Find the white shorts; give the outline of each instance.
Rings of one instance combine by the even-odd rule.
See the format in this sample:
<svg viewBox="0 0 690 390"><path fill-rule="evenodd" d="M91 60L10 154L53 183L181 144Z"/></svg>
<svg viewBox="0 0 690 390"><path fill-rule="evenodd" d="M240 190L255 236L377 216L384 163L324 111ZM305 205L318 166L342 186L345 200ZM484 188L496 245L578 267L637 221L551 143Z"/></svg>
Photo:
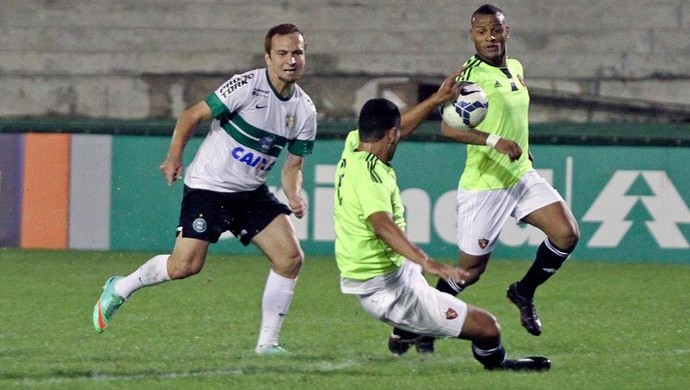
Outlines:
<svg viewBox="0 0 690 390"><path fill-rule="evenodd" d="M483 255L493 251L501 230L510 215L515 219L517 223L534 211L556 202L563 201L559 193L543 178L534 170L530 170L512 188L493 190L469 190L459 189L457 196L457 217L458 225L457 238L458 246L461 251L471 255Z"/></svg>
<svg viewBox="0 0 690 390"><path fill-rule="evenodd" d="M458 337L462 329L467 313L467 306L464 302L449 294L441 292L428 284L421 271L421 266L413 262L406 260L398 273L398 277L390 279L386 286L368 295L356 295L362 306L371 316L388 324L414 333L438 337Z"/></svg>

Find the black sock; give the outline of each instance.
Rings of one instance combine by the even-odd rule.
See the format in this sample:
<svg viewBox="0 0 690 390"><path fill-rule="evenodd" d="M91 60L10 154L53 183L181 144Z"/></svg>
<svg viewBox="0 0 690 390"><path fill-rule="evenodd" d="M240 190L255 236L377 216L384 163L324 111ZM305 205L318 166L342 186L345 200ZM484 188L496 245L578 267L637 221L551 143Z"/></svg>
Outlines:
<svg viewBox="0 0 690 390"><path fill-rule="evenodd" d="M497 347L489 349L482 349L478 347L473 343L472 348L473 355L477 361L479 361L485 368L489 369L493 369L501 366L505 360L506 354L505 350L500 341Z"/></svg>
<svg viewBox="0 0 690 390"><path fill-rule="evenodd" d="M445 280L441 278L439 278L436 287L437 290L450 294L454 296L458 296L456 295L463 290L464 286L465 285L459 285L460 289L461 290L457 290L450 286L450 284Z"/></svg>
<svg viewBox="0 0 690 390"><path fill-rule="evenodd" d="M536 288L552 276L561 266L570 253L560 250L546 238L542 243L538 249L534 263L532 265L523 278L518 282L518 293L522 296L529 299L533 298Z"/></svg>

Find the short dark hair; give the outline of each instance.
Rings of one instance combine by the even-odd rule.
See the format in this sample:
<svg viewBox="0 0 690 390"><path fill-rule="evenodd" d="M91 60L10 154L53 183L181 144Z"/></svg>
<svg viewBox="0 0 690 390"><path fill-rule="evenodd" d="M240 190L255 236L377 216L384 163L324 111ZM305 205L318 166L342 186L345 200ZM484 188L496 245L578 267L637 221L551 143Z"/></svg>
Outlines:
<svg viewBox="0 0 690 390"><path fill-rule="evenodd" d="M288 35L294 33L299 33L304 39L304 35L296 25L289 23L284 23L272 27L267 33L265 37L264 46L266 53L270 54L271 48L271 42L272 38L276 35ZM306 39L305 41L305 47L306 45Z"/></svg>
<svg viewBox="0 0 690 390"><path fill-rule="evenodd" d="M388 129L399 126L400 122L400 112L397 106L389 100L382 98L374 98L365 103L360 112L358 122L359 134L361 142L375 142L381 140Z"/></svg>
<svg viewBox="0 0 690 390"><path fill-rule="evenodd" d="M476 15L495 15L500 13L501 14L505 15L503 11L499 8L491 4L485 4L481 6L472 14L471 20L473 20Z"/></svg>

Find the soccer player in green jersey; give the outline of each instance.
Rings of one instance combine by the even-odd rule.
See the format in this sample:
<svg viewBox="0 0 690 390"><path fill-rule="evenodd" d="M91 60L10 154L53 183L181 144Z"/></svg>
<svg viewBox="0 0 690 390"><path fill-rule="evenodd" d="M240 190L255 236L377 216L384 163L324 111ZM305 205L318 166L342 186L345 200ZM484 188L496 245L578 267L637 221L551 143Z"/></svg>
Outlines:
<svg viewBox="0 0 690 390"><path fill-rule="evenodd" d="M462 283L468 275L464 269L437 262L430 258L405 235L404 209L391 162L402 133L409 134L433 108L428 103L439 98L443 101L453 97L454 78L448 78L434 95L403 115L402 120L397 107L392 102L381 98L369 100L361 110L357 129L349 134L337 168L334 200L335 242L336 261L341 274L341 292L355 296L366 312L375 318L406 331L425 336L456 338L470 340L474 357L486 368L492 370L548 370L551 362L545 357L535 356L519 359L507 359L505 350L501 343L500 328L494 316L482 309L466 303L429 285L421 272L438 276L452 286ZM401 344L409 348L411 343Z"/></svg>
<svg viewBox="0 0 690 390"><path fill-rule="evenodd" d="M470 273L459 286L453 286L441 279L436 286L441 291L456 294L477 281L485 269L503 226L511 216L519 223L527 223L545 232L546 238L538 249L534 263L520 280L510 285L507 290L507 298L519 308L521 324L530 334L538 336L542 331L542 326L534 305L535 290L556 272L574 249L579 239L578 225L570 209L554 188L533 169L529 148L529 134L528 117L529 95L524 80L522 65L515 59L507 56L506 45L510 32L503 10L489 4L479 7L473 14L471 20L471 36L477 53L464 64L462 79L478 83L487 95L489 103L488 113L483 122L474 129L459 132L442 123L442 134L454 140L467 144L467 160L460 179L457 198L459 265ZM427 351L433 351L433 339L419 341ZM394 332L408 338L414 337L398 330Z"/></svg>

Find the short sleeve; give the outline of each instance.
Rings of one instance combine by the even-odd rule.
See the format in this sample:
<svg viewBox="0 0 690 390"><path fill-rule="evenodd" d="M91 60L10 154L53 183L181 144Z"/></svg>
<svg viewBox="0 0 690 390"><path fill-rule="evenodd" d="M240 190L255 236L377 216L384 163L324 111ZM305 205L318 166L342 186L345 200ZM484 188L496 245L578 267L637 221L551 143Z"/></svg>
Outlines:
<svg viewBox="0 0 690 390"><path fill-rule="evenodd" d="M211 109L213 117L217 119L221 118L233 112L239 111L246 103L252 97L251 93L253 85L256 79L256 71L250 71L242 74L237 74L233 76L219 87L212 93L207 96L205 100Z"/></svg>

